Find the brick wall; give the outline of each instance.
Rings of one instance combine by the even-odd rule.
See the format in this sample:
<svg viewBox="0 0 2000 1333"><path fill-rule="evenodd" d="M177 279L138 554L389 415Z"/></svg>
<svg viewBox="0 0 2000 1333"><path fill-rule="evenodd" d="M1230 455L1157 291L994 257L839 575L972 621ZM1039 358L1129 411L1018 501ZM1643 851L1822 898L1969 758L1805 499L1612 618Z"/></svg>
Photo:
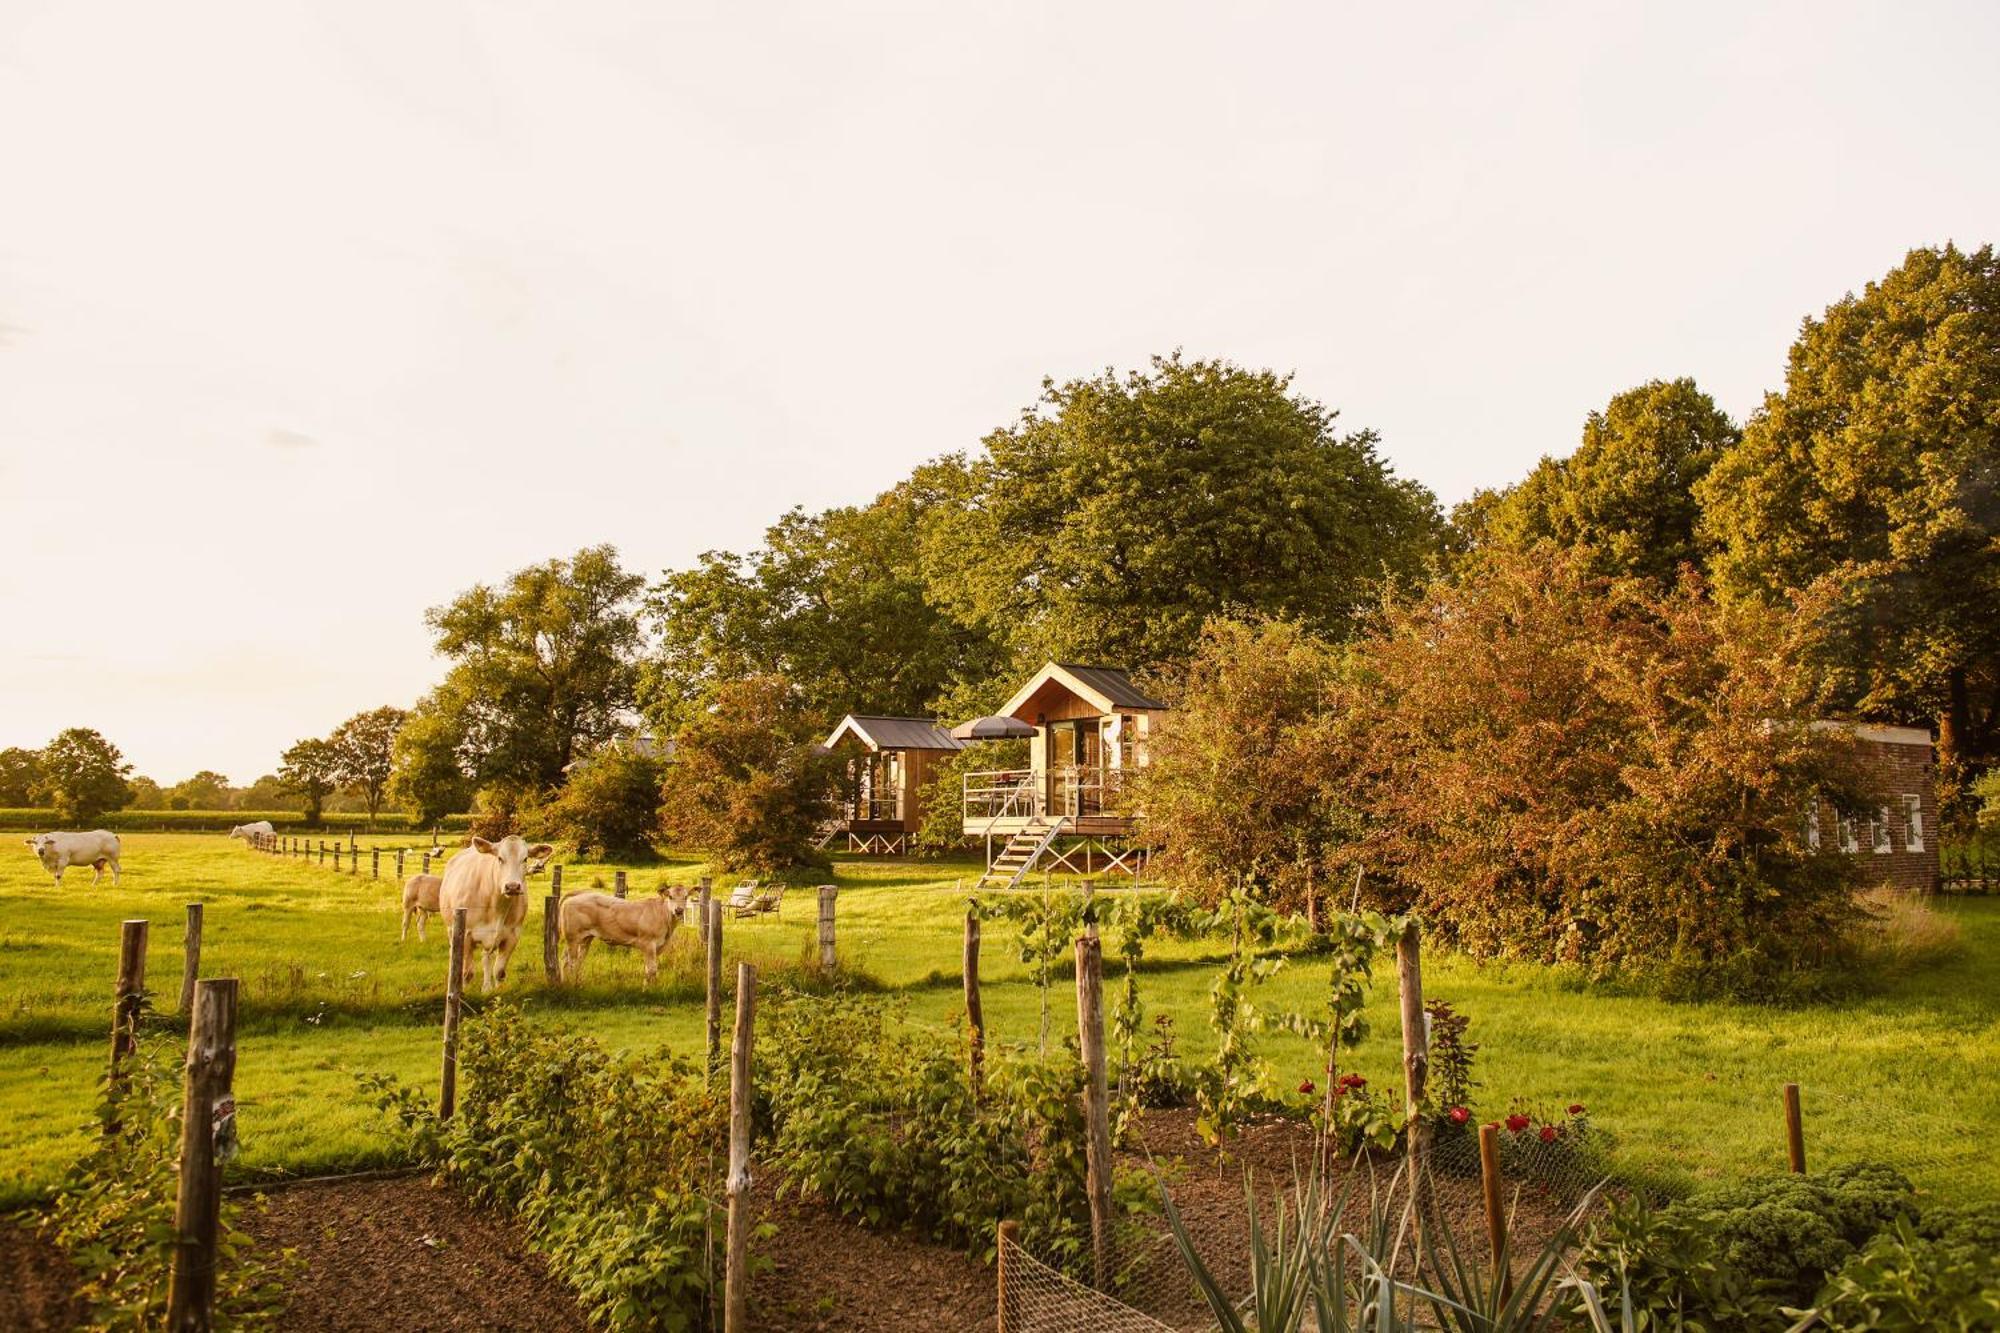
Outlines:
<svg viewBox="0 0 2000 1333"><path fill-rule="evenodd" d="M1929 892L1937 890L1939 877L1938 822L1934 784L1932 743L1927 730L1857 724L1852 729L1856 737L1857 755L1867 779L1888 809L1856 813L1852 832L1858 847L1854 854L1866 883ZM1841 830L1828 811L1821 837L1838 838ZM1921 846L1912 848L1913 837Z"/></svg>

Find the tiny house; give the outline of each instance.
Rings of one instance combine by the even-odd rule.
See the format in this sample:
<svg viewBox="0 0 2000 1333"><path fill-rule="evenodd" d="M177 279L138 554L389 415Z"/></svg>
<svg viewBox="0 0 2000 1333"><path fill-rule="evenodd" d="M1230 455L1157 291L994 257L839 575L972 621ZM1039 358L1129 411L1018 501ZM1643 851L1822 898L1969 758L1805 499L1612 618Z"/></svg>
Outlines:
<svg viewBox="0 0 2000 1333"><path fill-rule="evenodd" d="M844 836L849 850L894 854L906 852L924 817L924 788L936 763L964 746L928 719L849 714L844 717L825 742L825 748L846 758L834 819L823 833L822 846Z"/></svg>

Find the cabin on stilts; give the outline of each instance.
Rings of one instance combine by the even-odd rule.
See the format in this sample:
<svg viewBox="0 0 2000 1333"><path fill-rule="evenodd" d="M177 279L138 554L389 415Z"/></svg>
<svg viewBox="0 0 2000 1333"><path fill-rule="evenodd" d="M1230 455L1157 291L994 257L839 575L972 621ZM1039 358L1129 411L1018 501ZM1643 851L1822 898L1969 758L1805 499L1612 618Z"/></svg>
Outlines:
<svg viewBox="0 0 2000 1333"><path fill-rule="evenodd" d="M899 855L908 852L924 818L924 788L936 763L965 745L927 719L847 714L824 744L847 760L833 818L821 829L820 846L842 845L847 850L865 853Z"/></svg>
<svg viewBox="0 0 2000 1333"><path fill-rule="evenodd" d="M1144 692L1120 668L1049 662L1024 684L997 714L954 729L954 735L1017 735L1029 741L1029 768L966 774L963 783L963 833L985 842L987 868L977 886L1016 887L1033 869L1062 870L1077 874L1141 873L1145 846L1133 837L1139 820L1124 798L1124 776L1148 763L1148 746L1167 705Z"/></svg>

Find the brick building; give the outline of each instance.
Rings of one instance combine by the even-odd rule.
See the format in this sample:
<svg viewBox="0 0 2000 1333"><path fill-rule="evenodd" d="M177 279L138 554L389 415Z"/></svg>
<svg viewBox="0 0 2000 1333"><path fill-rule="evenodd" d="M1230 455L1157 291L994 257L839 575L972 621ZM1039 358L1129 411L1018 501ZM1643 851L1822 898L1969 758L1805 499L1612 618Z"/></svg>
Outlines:
<svg viewBox="0 0 2000 1333"><path fill-rule="evenodd" d="M1938 826L1932 741L1926 729L1868 724L1826 723L1818 725L1847 729L1854 736L1860 765L1882 804L1873 810L1842 815L1823 804L1815 810L1808 827L1809 840L1817 847L1823 838L1837 838L1837 846L1859 860L1865 883L1925 892L1937 891L1939 880Z"/></svg>

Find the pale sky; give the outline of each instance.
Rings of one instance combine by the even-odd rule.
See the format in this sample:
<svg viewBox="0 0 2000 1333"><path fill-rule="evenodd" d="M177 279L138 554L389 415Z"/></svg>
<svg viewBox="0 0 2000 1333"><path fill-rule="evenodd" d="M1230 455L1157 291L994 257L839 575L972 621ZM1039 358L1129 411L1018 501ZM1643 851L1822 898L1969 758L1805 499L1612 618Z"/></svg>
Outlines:
<svg viewBox="0 0 2000 1333"><path fill-rule="evenodd" d="M409 703L439 676L421 612L474 582L602 540L650 575L713 547L746 548L785 507L862 502L930 455L972 445L1031 401L1044 373L1068 378L1175 348L1285 370L1448 503L1573 447L1586 412L1643 379L1691 374L1739 419L1777 383L1798 321L1926 244L1997 239L2000 5L1067 5L89 4L0 0L0 625L0 744L39 745L65 725L97 726L162 782L213 766L240 784L274 768L281 748L368 706Z"/></svg>

